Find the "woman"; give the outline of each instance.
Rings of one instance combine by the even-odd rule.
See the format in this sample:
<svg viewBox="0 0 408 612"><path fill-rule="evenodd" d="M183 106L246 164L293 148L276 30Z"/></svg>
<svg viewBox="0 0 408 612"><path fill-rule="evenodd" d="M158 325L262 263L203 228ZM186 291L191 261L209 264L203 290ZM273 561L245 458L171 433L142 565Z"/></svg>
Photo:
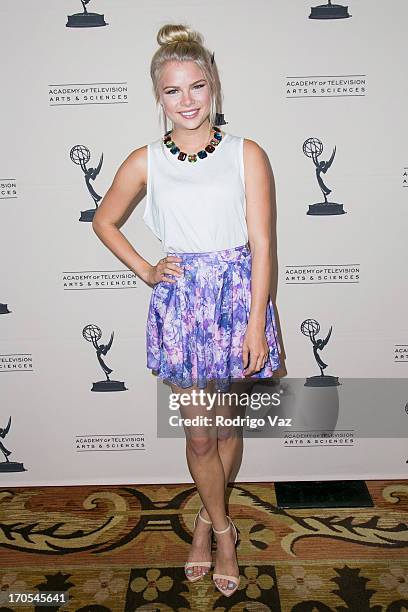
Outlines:
<svg viewBox="0 0 408 612"><path fill-rule="evenodd" d="M157 140L132 152L119 168L94 217L93 228L106 246L153 289L148 312L146 334L147 366L171 387L173 394L202 390L222 396L225 392L241 394L261 379L271 377L280 364L274 312L269 293L272 259L271 227L272 223L271 203L273 180L264 151L253 141L224 132L214 124L219 116L221 92L213 55L203 46L202 36L185 25L162 26L157 35L159 46L150 64L155 97L163 113L165 135ZM187 578L192 581L200 579L211 565L211 527L217 538L216 564L213 579L217 588L228 597L239 587L239 571L236 555L237 529L225 510L225 488L238 470L242 455L242 428L215 426L215 417L208 426L185 427L187 463L203 504L195 519L193 541L185 567ZM167 255L154 266L138 254L117 227L135 197L146 186L145 223L166 247ZM181 417L208 416L208 405L197 405L180 406ZM238 402L228 407L219 402L215 413L226 417L244 414ZM167 118L172 121L172 130L167 132Z"/></svg>

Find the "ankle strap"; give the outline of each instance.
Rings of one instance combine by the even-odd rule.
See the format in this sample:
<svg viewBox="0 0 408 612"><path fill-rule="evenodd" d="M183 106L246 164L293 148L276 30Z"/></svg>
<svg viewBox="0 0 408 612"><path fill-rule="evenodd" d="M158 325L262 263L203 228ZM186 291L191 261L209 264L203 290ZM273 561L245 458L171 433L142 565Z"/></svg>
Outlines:
<svg viewBox="0 0 408 612"><path fill-rule="evenodd" d="M206 519L201 515L201 511L203 507L204 506L202 506L199 511L198 514L199 518L204 522L208 524L212 524L212 522Z"/></svg>
<svg viewBox="0 0 408 612"><path fill-rule="evenodd" d="M221 534L224 533L230 529L231 525L231 521L229 517L227 515L228 522L229 520L228 525L225 529L221 530L216 530L214 527L213 530L216 534L217 533Z"/></svg>

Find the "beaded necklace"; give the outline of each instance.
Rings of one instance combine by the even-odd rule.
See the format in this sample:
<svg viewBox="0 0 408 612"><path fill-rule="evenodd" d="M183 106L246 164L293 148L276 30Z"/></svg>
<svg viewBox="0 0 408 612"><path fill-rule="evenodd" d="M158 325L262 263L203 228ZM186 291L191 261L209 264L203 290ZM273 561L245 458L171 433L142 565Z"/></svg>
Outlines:
<svg viewBox="0 0 408 612"><path fill-rule="evenodd" d="M172 139L171 135L172 129L166 132L163 138L163 142L172 154L176 155L178 153L177 159L184 161L187 157L189 162L194 162L198 161L198 158L203 159L207 157L207 153L212 153L221 141L223 137L220 128L212 125L213 135L209 142L205 148L193 154L188 154L182 151L177 146Z"/></svg>

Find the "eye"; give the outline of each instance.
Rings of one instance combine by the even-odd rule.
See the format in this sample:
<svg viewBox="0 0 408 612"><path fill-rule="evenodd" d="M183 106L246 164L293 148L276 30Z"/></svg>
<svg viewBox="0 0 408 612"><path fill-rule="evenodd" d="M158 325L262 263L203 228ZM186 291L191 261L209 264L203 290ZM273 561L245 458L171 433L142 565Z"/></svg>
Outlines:
<svg viewBox="0 0 408 612"><path fill-rule="evenodd" d="M201 88L205 86L206 84L207 83L202 83L194 86L194 88ZM165 92L167 94L172 94L173 92L177 92L177 89L172 89Z"/></svg>

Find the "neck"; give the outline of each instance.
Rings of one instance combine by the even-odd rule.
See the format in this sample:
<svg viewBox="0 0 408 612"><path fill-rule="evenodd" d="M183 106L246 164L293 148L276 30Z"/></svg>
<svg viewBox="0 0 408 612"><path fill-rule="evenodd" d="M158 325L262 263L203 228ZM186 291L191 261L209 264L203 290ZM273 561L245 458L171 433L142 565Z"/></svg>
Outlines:
<svg viewBox="0 0 408 612"><path fill-rule="evenodd" d="M212 129L208 120L206 120L201 125L194 129L188 129L181 126L174 126L171 134L173 140L181 150L187 153L194 153L206 146L212 135Z"/></svg>

